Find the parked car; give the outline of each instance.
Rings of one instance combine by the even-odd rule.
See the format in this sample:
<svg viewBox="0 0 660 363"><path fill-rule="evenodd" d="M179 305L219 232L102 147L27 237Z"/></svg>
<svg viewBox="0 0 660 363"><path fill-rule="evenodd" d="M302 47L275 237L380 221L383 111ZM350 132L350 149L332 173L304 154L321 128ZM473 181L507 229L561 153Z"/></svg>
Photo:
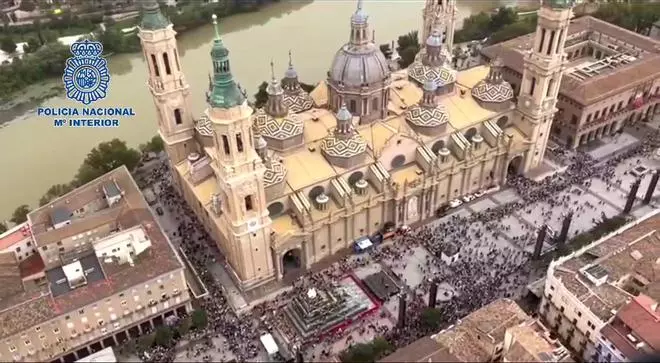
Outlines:
<svg viewBox="0 0 660 363"><path fill-rule="evenodd" d="M449 202L449 207L452 208L456 208L463 204L463 200L462 202L460 199L456 199Z"/></svg>
<svg viewBox="0 0 660 363"><path fill-rule="evenodd" d="M476 196L472 194L469 194L464 196L463 195L462 200L466 203L468 203L472 201L477 198Z"/></svg>

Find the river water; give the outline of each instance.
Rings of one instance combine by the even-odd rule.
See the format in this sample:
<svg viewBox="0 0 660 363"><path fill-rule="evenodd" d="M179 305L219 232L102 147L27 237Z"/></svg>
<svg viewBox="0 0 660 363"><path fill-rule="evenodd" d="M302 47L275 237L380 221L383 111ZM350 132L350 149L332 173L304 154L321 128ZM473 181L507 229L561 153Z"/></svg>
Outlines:
<svg viewBox="0 0 660 363"><path fill-rule="evenodd" d="M116 106L133 107L137 116L122 119L120 127L97 129L53 128L52 117L37 116L34 110L14 110L14 119L0 127L0 220L8 219L15 207L21 204L36 206L40 196L53 184L69 182L88 151L100 142L116 138L124 140L133 148L151 138L156 132L155 108L146 85L147 73L141 53L116 55L110 58L111 83L108 97L93 106L105 107ZM274 59L277 77L283 76L288 60L288 50L292 49L294 64L302 82L315 83L324 78L336 50L348 39L350 14L354 11L356 2L352 0L285 1L253 13L236 15L220 21L224 41L229 49L234 77L253 95L261 81L270 79L270 61ZM209 53L213 34L211 25L184 33L177 38L182 68L192 89L192 104L195 114L199 115L205 108L205 92L208 86L208 74L211 68ZM408 32L421 28L423 0L365 0L365 9L370 16L370 27L376 30L376 43L387 43ZM501 5L516 4L515 0L458 0L459 20L479 11L487 11ZM80 105L61 96L41 101L40 107L76 107Z"/></svg>

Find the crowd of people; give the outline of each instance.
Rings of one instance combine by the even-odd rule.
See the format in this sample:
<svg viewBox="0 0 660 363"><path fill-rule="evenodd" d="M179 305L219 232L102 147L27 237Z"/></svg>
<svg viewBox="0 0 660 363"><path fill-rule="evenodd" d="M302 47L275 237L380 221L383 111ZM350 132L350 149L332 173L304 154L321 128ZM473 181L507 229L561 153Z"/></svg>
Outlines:
<svg viewBox="0 0 660 363"><path fill-rule="evenodd" d="M343 339L348 345L353 344L352 333L370 331L385 338L395 346L405 345L428 333L420 316L424 310L431 281L441 282L445 288L437 305L442 317L441 325L447 325L499 297L517 298L529 279L531 254L524 247L535 237L536 229L530 226L521 236L508 236L515 244L503 245L498 241L507 230L501 221L515 212L530 212L526 207L534 203L545 202L549 208L542 213L545 223L553 216L552 209L572 210L579 213L581 208L599 208L593 205L575 205L570 196L556 197L576 186L588 188L593 178L600 178L610 187L626 188L616 176L615 167L625 160L646 155L660 147L660 136L656 133L649 133L639 145L601 163L585 153L563 153L560 158L566 162L566 171L546 178L539 182L520 177L510 177L508 183L520 197L519 201L508 203L463 217L453 216L441 223L417 229L399 237L395 244L384 244L359 257L351 256L343 259L323 271L305 274L293 283L293 288L280 293L277 297L256 305L250 312L239 318L230 307L223 292L223 288L210 272L210 266L224 262L213 242L188 206L175 191L170 181L168 168L165 163L153 169L143 182L156 190L160 204L176 219L177 226L169 236L183 249L209 291L209 296L198 303L200 308L207 312L208 326L175 339L191 342L185 350L186 357L199 361L230 360L244 361L254 359L259 354L259 335L282 327L277 312L295 296L305 293L310 287L329 288L339 279L357 268L373 263L380 263L395 272L403 282L407 283L403 272L409 262L408 257L420 246L430 252L424 262L415 267L425 276L420 283L408 285L407 325L402 328L390 329L369 320L352 328L326 336L304 340L292 338L291 345L312 353L307 354L308 359L327 358L332 354L331 345ZM142 355L146 360L158 362L174 361L176 343L166 347L154 347ZM441 261L441 255L450 245L458 247L460 258L449 265ZM296 332L284 332L287 336L294 337Z"/></svg>

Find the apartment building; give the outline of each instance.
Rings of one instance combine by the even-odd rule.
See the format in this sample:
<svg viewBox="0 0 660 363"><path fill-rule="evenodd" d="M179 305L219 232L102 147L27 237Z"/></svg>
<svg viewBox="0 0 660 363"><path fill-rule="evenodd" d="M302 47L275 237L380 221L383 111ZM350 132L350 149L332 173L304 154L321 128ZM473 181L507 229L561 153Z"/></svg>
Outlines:
<svg viewBox="0 0 660 363"><path fill-rule="evenodd" d="M565 343L567 347L573 349L586 361L593 361L597 359L597 347L601 333L615 318L618 312L637 296L645 295L657 301L660 296L660 209L571 254L552 262L549 266L540 307L540 315Z"/></svg>
<svg viewBox="0 0 660 363"><path fill-rule="evenodd" d="M499 299L470 314L445 330L431 336L422 338L384 358L379 362L490 362L494 361L515 362L571 362L572 360L567 350L552 335L541 322L529 316L511 299Z"/></svg>
<svg viewBox="0 0 660 363"><path fill-rule="evenodd" d="M43 278L29 281L22 278L18 267L16 255L8 253L0 255L1 281L0 292L0 361L74 361L135 336L162 323L170 316L185 313L191 310L191 298L203 295L204 289L186 259L179 255L159 225L127 169L122 166L28 214L28 222L39 257L44 263Z"/></svg>
<svg viewBox="0 0 660 363"><path fill-rule="evenodd" d="M28 223L26 222L16 226L0 235L0 252L3 256L2 259L11 265L18 264L18 268L22 279L28 281L37 281L44 278L44 264L40 256L37 252L36 246L33 240ZM10 254L14 255L15 260L7 256L4 254Z"/></svg>
<svg viewBox="0 0 660 363"><path fill-rule="evenodd" d="M619 310L614 318L601 330L596 347L597 361L602 363L619 362L632 362L639 361L649 355L660 353L660 312L658 301L644 294L640 294Z"/></svg>
<svg viewBox="0 0 660 363"><path fill-rule="evenodd" d="M555 141L568 147L574 148L616 133L625 125L648 119L660 113L660 42L590 16L584 16L570 21L564 54L567 62L562 78L557 104L557 112L552 128L552 136ZM533 33L481 49L484 62L501 57L506 68L502 75L514 88L516 95L521 84L522 74L525 68L523 60L525 54L531 51L534 43Z"/></svg>

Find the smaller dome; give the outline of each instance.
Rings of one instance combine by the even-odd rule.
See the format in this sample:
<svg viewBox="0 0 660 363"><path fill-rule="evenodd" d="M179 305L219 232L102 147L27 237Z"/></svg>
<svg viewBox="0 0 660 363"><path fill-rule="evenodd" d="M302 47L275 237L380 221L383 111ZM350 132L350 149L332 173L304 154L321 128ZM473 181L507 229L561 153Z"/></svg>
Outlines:
<svg viewBox="0 0 660 363"><path fill-rule="evenodd" d="M425 85L427 81L433 81L437 87L440 87L451 84L456 82L457 72L448 66L433 67L424 65L421 61L415 61L408 69L408 76L421 85Z"/></svg>
<svg viewBox="0 0 660 363"><path fill-rule="evenodd" d="M269 115L262 109L260 109L255 116L255 123L263 137L272 139L281 140L286 140L302 134L303 132L304 123L295 115L287 115L286 117L276 118Z"/></svg>
<svg viewBox="0 0 660 363"><path fill-rule="evenodd" d="M479 101L489 103L500 103L512 100L514 96L514 92L512 86L508 82L504 81L496 83L492 83L485 80L481 80L472 88L471 93L473 97Z"/></svg>
<svg viewBox="0 0 660 363"><path fill-rule="evenodd" d="M442 104L435 107L427 107L419 105L413 105L405 112L405 120L415 126L428 128L429 127L435 127L440 126L449 122L449 116L446 109Z"/></svg>
<svg viewBox="0 0 660 363"><path fill-rule="evenodd" d="M338 158L349 158L357 156L365 152L366 150L366 141L357 133L355 133L347 138L341 138L334 135L329 135L322 140L320 146L321 150L328 156Z"/></svg>
<svg viewBox="0 0 660 363"><path fill-rule="evenodd" d="M270 160L266 165L266 169L264 173L264 186L267 187L277 184L285 180L286 175L287 171L284 165L282 165L279 161L275 160Z"/></svg>

